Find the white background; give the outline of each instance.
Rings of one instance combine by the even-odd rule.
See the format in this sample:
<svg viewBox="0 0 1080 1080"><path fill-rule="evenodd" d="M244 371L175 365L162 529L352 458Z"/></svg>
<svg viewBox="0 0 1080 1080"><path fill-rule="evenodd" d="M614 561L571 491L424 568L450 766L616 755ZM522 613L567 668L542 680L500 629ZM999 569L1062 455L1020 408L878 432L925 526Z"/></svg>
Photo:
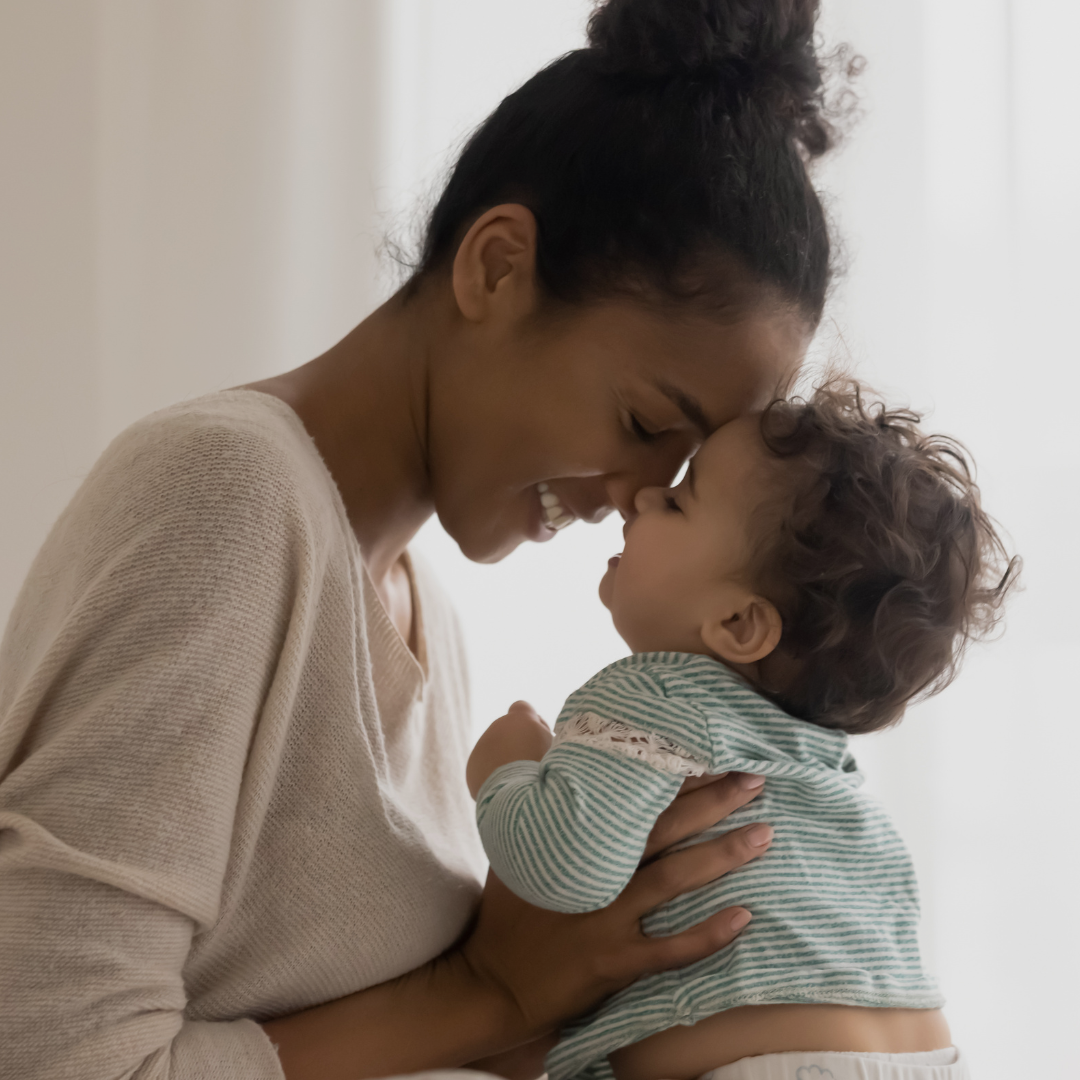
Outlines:
<svg viewBox="0 0 1080 1080"><path fill-rule="evenodd" d="M375 252L386 235L407 239L415 208L431 198L454 145L506 92L550 58L579 44L588 4L573 0L0 0L0 618L47 529L105 443L131 420L170 402L296 366L340 337L392 287L395 266ZM816 356L843 361L898 399L932 411L932 424L965 440L979 462L988 507L1004 523L1026 561L1026 591L1014 602L1004 640L974 652L958 684L888 734L861 739L856 752L911 843L925 891L925 950L944 981L954 1033L982 1080L1071 1076L1080 956L1076 843L1078 712L1073 691L1078 590L1072 561L1078 520L1078 350L1073 325L1080 280L1080 157L1074 47L1080 36L1080 7L1066 0L826 0L826 35L851 41L870 62L860 87L865 115L846 150L821 174L852 265L833 298ZM457 600L469 638L478 726L524 696L551 717L577 683L624 651L594 595L606 557L620 546L616 522L574 526L545 547L523 550L496 568L469 565L432 523L417 541Z"/></svg>

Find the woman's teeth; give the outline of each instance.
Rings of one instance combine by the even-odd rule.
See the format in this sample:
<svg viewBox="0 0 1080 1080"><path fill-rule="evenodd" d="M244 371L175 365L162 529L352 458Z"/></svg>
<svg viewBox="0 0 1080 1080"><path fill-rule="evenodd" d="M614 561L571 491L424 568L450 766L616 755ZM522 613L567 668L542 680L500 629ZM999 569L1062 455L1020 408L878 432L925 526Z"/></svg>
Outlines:
<svg viewBox="0 0 1080 1080"><path fill-rule="evenodd" d="M546 525L553 530L560 530L570 524L575 517L562 506L557 496L551 492L548 484L542 482L537 485L539 493Z"/></svg>

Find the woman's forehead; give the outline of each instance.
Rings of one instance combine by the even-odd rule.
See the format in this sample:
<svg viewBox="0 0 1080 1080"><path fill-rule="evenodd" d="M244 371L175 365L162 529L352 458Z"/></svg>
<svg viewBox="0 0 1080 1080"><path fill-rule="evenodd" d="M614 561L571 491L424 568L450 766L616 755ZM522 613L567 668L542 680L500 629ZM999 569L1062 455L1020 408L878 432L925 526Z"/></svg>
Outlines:
<svg viewBox="0 0 1080 1080"><path fill-rule="evenodd" d="M792 378L803 360L810 335L804 320L788 311L747 315L736 322L721 322L703 317L677 320L659 319L638 322L631 338L632 363L627 366L636 381L645 383L671 401L694 425L712 430L733 417L764 406Z"/></svg>

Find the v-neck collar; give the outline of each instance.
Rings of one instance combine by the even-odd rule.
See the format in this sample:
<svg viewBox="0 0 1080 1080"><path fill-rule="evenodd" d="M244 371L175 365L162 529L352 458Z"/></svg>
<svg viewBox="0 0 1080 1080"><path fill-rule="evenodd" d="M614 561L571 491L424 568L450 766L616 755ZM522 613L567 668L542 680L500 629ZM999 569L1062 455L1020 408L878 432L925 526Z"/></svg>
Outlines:
<svg viewBox="0 0 1080 1080"><path fill-rule="evenodd" d="M380 708L390 707L392 698L414 700L422 697L429 675L428 652L424 622L422 590L409 551L402 554L410 585L417 650L415 655L392 621L369 575L357 537L351 525L339 487L301 418L289 404L275 395L245 388L238 388L224 393L256 395L281 414L289 424L302 433L304 441L318 463L331 492L339 519L348 539L357 571L373 661L377 655L385 665L376 675L375 684L377 688L382 684Z"/></svg>
<svg viewBox="0 0 1080 1080"><path fill-rule="evenodd" d="M425 628L424 609L414 563L407 549L402 555L402 562L408 578L412 611L412 631L416 641L416 653L412 650L389 615L371 578L357 542L354 548L354 556L358 563L364 581L365 607L370 603L373 613L373 619L401 662L402 667L414 667L422 683L426 683L429 676L428 653Z"/></svg>

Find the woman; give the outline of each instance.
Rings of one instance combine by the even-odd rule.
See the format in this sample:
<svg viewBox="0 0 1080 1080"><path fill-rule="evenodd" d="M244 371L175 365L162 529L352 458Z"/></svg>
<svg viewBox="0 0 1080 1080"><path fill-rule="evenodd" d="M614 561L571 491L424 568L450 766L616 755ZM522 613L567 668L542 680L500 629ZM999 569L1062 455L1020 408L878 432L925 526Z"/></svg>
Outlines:
<svg viewBox="0 0 1080 1080"><path fill-rule="evenodd" d="M343 1080L485 1061L490 1068L532 1076L558 1025L644 973L689 963L726 945L750 917L735 908L676 938L645 939L641 914L763 853L772 834L763 824L646 865L610 909L579 917L529 909L492 878L481 895L479 857L464 780L467 728L464 675L456 625L434 583L408 559L407 543L433 511L470 559L497 561L524 540L549 541L570 522L630 513L639 487L667 482L710 430L763 403L796 368L822 311L830 261L826 226L804 164L830 145L812 40L816 0L611 0L592 16L589 48L564 56L504 101L468 144L431 219L422 263L409 285L322 357L277 379L177 406L135 425L109 448L49 537L16 604L0 658L0 961L6 1000L0 1074L31 1078ZM755 779L733 776L688 789L653 831L651 854L719 819L754 797Z"/></svg>

